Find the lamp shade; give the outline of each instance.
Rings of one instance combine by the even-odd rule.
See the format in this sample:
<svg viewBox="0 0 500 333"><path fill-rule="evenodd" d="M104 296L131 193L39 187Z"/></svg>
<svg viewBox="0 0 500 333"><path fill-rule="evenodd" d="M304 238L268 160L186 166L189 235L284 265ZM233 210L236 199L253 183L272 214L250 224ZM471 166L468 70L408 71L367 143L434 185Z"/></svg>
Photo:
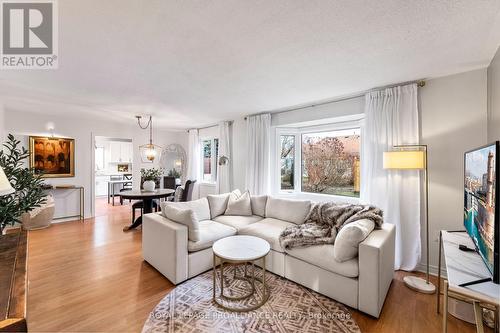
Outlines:
<svg viewBox="0 0 500 333"><path fill-rule="evenodd" d="M0 196L2 196L10 194L16 191L11 187L11 185L2 168L0 166Z"/></svg>
<svg viewBox="0 0 500 333"><path fill-rule="evenodd" d="M419 150L402 150L400 151L391 151L383 153L383 169L425 169L426 165L426 152Z"/></svg>

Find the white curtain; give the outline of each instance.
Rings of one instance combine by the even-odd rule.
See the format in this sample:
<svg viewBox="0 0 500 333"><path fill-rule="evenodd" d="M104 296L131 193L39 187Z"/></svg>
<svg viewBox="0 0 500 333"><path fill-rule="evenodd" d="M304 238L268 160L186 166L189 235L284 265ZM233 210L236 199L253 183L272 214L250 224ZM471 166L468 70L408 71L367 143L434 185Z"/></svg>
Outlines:
<svg viewBox="0 0 500 333"><path fill-rule="evenodd" d="M421 251L420 224L420 201L421 195L419 170L383 170L383 151L390 151L395 145L418 144L419 140L419 131L417 89L417 84L412 84L366 93L365 98L365 122L362 137L362 180L361 197L362 201L373 204L384 210L384 222L396 225L396 246L395 269L413 270L420 261Z"/></svg>
<svg viewBox="0 0 500 333"><path fill-rule="evenodd" d="M227 164L223 165L218 165L217 183L218 193L226 193L231 191L231 184L230 180L232 160L231 158L230 133L230 121L219 122L219 139L218 158L225 156L228 160Z"/></svg>
<svg viewBox="0 0 500 333"><path fill-rule="evenodd" d="M200 170L201 160L201 156L199 138L199 134L197 129L192 129L188 131L188 162L187 179L194 180L198 180L193 189L193 198L198 198L198 185L200 180L198 179L201 173Z"/></svg>
<svg viewBox="0 0 500 333"><path fill-rule="evenodd" d="M246 187L251 193L256 195L267 194L270 192L270 138L271 116L270 114L258 114L260 115L250 116L247 119L247 134L246 143L247 149L245 153L247 162L246 169Z"/></svg>

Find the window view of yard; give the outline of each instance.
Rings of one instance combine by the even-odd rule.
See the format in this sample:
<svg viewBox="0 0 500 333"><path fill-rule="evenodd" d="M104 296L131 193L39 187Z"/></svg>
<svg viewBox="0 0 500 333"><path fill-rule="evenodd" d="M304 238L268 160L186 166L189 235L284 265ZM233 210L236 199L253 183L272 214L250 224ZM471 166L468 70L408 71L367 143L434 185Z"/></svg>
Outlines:
<svg viewBox="0 0 500 333"><path fill-rule="evenodd" d="M281 135L281 190L294 190L294 165L295 143L295 135Z"/></svg>
<svg viewBox="0 0 500 333"><path fill-rule="evenodd" d="M217 167L218 145L218 139L210 139L201 141L202 155L203 159L202 160L202 170L203 182L215 182L216 180Z"/></svg>
<svg viewBox="0 0 500 333"><path fill-rule="evenodd" d="M360 137L359 130L345 130L337 131L325 132L302 134L302 172L301 183L303 192L317 193L357 197L359 197L360 185Z"/></svg>
<svg viewBox="0 0 500 333"><path fill-rule="evenodd" d="M212 145L212 141L210 140L206 140L202 141L203 163L203 181L207 182L211 181L211 165Z"/></svg>

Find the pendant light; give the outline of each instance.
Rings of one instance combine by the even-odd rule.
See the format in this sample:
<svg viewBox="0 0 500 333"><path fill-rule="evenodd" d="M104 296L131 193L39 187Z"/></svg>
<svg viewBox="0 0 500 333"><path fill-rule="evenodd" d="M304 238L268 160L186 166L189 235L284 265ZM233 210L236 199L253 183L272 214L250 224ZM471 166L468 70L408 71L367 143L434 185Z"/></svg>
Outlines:
<svg viewBox="0 0 500 333"><path fill-rule="evenodd" d="M147 129L149 126L149 143L139 146L141 157L142 162L150 162L152 163L155 159L160 157L161 151L161 147L157 145L153 144L152 137L153 126L152 121L152 116L150 116L148 121L144 127L141 123L142 116L136 116L138 124L141 129Z"/></svg>

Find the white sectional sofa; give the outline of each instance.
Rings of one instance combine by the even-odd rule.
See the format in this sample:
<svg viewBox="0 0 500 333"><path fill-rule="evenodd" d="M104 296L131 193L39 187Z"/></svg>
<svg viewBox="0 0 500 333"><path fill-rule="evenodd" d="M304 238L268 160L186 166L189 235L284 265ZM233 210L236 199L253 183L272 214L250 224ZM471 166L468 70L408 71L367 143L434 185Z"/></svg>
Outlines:
<svg viewBox="0 0 500 333"><path fill-rule="evenodd" d="M280 246L279 235L287 226L304 222L311 207L311 202L303 201L252 196L252 216L217 215L225 210L220 207L210 207L207 198L176 204L194 211L199 219L199 240L194 242L188 239L188 226L166 219L161 213L145 214L142 229L142 246L144 259L175 284L180 283L212 268L213 256L211 246L216 240L236 234L257 236L270 242L271 250L266 259L267 270L293 281L375 317L379 316L394 273L395 229L393 225L384 223L381 229L374 230L359 245L358 257L342 262L335 261L333 254L334 245L322 245L286 250Z"/></svg>

